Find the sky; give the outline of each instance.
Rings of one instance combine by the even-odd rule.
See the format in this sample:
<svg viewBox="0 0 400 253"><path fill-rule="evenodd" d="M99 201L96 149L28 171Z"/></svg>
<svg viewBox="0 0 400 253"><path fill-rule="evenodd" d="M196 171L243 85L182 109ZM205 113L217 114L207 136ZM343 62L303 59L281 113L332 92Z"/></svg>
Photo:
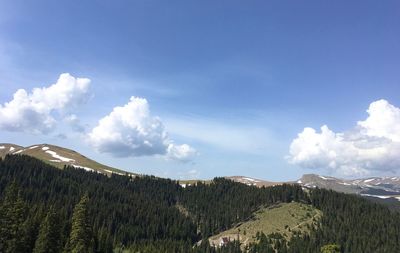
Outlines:
<svg viewBox="0 0 400 253"><path fill-rule="evenodd" d="M400 2L396 0L382 1L285 1L158 1L154 0L140 1L39 1L0 0L0 141L26 146L41 143L49 143L73 149L102 163L129 171L179 179L208 179L217 176L242 175L274 181L295 180L307 172L349 178L400 175Z"/></svg>

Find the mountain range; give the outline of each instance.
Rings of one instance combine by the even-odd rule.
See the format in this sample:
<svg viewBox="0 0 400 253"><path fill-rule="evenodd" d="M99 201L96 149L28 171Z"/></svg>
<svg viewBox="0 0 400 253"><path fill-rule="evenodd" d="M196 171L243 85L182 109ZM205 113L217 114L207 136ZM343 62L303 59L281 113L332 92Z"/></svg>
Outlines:
<svg viewBox="0 0 400 253"><path fill-rule="evenodd" d="M371 198L377 198L386 201L395 201L400 203L400 177L374 177L355 179L351 180L313 174L306 174L296 181L276 182L263 180L246 176L226 176L225 178L251 186L255 186L259 187L266 186L271 186L285 184L298 184L305 188L322 188L345 193L356 194ZM134 173L128 172L99 163L73 150L58 146L47 144L37 144L26 147L8 143L0 143L0 157L10 154L15 155L22 154L34 157L54 166L61 169L65 166L71 166L89 171L93 171L104 174L109 175L113 173L123 175L138 176ZM180 180L182 186L193 184L200 180Z"/></svg>
<svg viewBox="0 0 400 253"><path fill-rule="evenodd" d="M305 174L299 179L295 181L277 182L267 181L260 179L253 178L245 176L235 176L225 177L228 179L248 185L260 187L265 186L271 186L285 184L299 184L305 189L321 188L349 194L353 194L360 195L375 202L384 204L394 209L400 210L400 177L372 177L356 179L342 179L329 176L325 176L314 174Z"/></svg>

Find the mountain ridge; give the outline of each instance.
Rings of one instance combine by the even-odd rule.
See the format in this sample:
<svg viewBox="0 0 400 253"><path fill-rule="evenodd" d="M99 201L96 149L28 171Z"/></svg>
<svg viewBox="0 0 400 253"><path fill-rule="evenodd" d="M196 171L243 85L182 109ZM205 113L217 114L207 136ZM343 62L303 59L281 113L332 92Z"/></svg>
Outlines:
<svg viewBox="0 0 400 253"><path fill-rule="evenodd" d="M298 184L306 189L321 188L351 194L360 195L376 202L386 203L393 206L394 205L396 209L400 209L400 177L395 176L387 177L370 177L355 179L343 179L330 176L324 176L316 174L304 174L301 178L295 181L277 182L265 181L265 180L242 176L224 177L230 179L236 182L243 183L247 185L260 187L265 186L271 186L283 184Z"/></svg>
<svg viewBox="0 0 400 253"><path fill-rule="evenodd" d="M343 179L330 176L324 176L316 174L304 174L300 179L293 181L289 181L277 182L260 179L247 176L225 176L224 178L250 186L263 187L273 186L285 184L298 184L305 188L322 188L335 191L359 195L370 198L377 198L383 201L387 200L400 202L400 177L395 176L389 177L371 177L355 179ZM8 154L16 155L22 154L34 157L54 166L61 169L65 166L71 166L89 171L93 171L104 174L109 175L113 173L122 175L137 176L135 173L128 172L99 163L85 156L74 150L50 144L36 144L25 147L10 143L0 143L0 157L3 158ZM178 180L183 187L201 182L208 182L211 180Z"/></svg>
<svg viewBox="0 0 400 253"><path fill-rule="evenodd" d="M50 144L36 144L25 147L18 145L10 143L0 143L0 157L3 158L8 154L12 155L16 155L21 154L31 156L43 161L58 168L62 169L66 166L70 166L83 169L87 171L92 171L108 175L114 174L136 176L135 173L128 172L109 166L100 163L85 156L74 150Z"/></svg>

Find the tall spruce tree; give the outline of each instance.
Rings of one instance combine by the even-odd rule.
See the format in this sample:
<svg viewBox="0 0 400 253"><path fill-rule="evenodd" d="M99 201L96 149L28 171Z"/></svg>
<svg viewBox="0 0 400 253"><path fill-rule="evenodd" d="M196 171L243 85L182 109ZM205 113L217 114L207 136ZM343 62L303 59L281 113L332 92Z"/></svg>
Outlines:
<svg viewBox="0 0 400 253"><path fill-rule="evenodd" d="M69 249L66 251L73 253L89 253L93 251L92 247L92 234L91 227L89 223L88 208L88 203L89 199L88 194L84 194L80 201L75 207L73 212L72 221L72 226L69 241Z"/></svg>
<svg viewBox="0 0 400 253"><path fill-rule="evenodd" d="M39 234L35 244L35 249L34 247L33 253L56 253L60 251L60 247L61 231L60 223L58 215L53 207L51 207L42 223L40 227Z"/></svg>
<svg viewBox="0 0 400 253"><path fill-rule="evenodd" d="M24 224L26 217L27 210L26 205L22 198L17 186L14 181L8 186L6 190L4 199L1 207L0 228L0 252L12 253L23 252L24 250Z"/></svg>

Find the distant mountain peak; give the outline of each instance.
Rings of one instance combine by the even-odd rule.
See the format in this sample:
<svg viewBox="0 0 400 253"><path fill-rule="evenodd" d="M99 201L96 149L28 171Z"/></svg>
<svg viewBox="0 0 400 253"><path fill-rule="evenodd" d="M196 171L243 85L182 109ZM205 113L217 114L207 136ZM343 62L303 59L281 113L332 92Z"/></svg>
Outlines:
<svg viewBox="0 0 400 253"><path fill-rule="evenodd" d="M76 168L80 168L89 171L93 171L104 174L110 175L113 173L123 175L130 175L135 176L135 174L127 172L108 166L102 164L90 159L83 155L73 150L66 148L50 144L37 144L24 147L17 145L9 143L0 143L0 157L4 157L8 154L15 155L21 154L31 156L41 160L54 166L61 169L66 165L72 166Z"/></svg>
<svg viewBox="0 0 400 253"><path fill-rule="evenodd" d="M258 187L279 185L284 183L291 184L298 184L305 188L319 188L328 189L340 192L362 195L362 196L371 197L382 199L400 200L400 177L395 176L389 177L370 177L350 180L337 178L330 176L324 176L316 174L304 174L301 178L296 181L278 182L272 182L245 176L230 176L225 178L251 186L256 186Z"/></svg>

